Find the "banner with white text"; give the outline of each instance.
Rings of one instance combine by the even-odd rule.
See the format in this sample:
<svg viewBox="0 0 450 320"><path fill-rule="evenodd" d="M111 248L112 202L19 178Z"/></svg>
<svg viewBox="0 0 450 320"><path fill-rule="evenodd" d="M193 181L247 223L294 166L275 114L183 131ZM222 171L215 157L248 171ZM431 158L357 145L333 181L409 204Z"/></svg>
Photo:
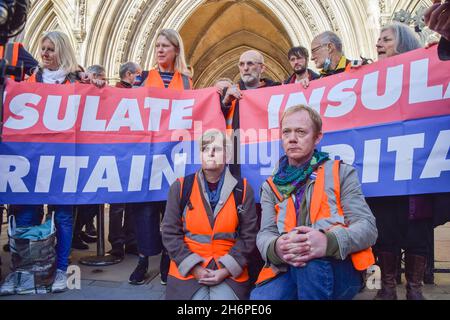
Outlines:
<svg viewBox="0 0 450 320"><path fill-rule="evenodd" d="M439 61L435 47L428 49L420 49L316 81L312 81L307 90L296 84L246 91L240 106L241 141L240 156L243 174L253 186L260 186L273 170L283 153L280 141L280 117L287 108L300 104L309 105L322 115L324 136L318 148L331 154L331 158L339 158L357 168L363 191L366 196L382 196L450 192L450 62Z"/></svg>
<svg viewBox="0 0 450 320"><path fill-rule="evenodd" d="M8 82L5 96L3 133L0 145L0 203L19 204L73 204L157 201L166 199L169 186L178 178L198 170L201 162L197 142L201 134L208 128L226 129L216 90L212 88L185 91L151 88L123 89L110 87L99 89L89 85L51 85ZM442 192L450 192L450 63L437 59L436 47L411 52L313 82L307 90L295 84L246 91L240 103L241 142L240 155L243 176L249 179L258 201L259 189L262 183L272 172L283 152L280 143L279 122L284 109L299 104L307 104L319 111L323 120L324 138L318 148L356 166L365 196L403 195Z"/></svg>

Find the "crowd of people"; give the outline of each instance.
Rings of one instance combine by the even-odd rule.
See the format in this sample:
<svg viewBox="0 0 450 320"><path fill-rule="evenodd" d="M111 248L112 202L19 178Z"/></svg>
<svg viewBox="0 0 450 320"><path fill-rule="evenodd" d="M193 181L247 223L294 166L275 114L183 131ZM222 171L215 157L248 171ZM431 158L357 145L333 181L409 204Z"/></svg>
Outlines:
<svg viewBox="0 0 450 320"><path fill-rule="evenodd" d="M201 167L195 174L177 180L171 187L166 201L111 204L109 214L109 239L112 255L123 258L126 252L137 255L137 266L128 279L131 284L139 285L145 283L150 256L161 254L160 267L161 284L167 284L166 299L352 299L364 286L364 271L375 262L381 267L382 287L375 298L388 300L397 299L396 288L401 250L405 251L406 298L414 300L424 299L422 288L430 247L426 239L433 226L433 215L442 214L442 210L435 212L439 202L448 200L449 194L364 198L356 171L352 166L330 158L328 154L316 149L323 135L321 116L309 106L299 105L288 109L281 117L281 140L284 153L273 173L261 187L261 204L255 204L254 191L242 176L237 157L238 140L230 141L228 131L239 129L240 100L245 96L245 91L286 84L295 84L307 88L310 82L368 64L368 60L352 61L345 56L342 42L337 34L326 30L311 41L311 50L300 46L291 48L286 57L292 68L292 73L282 84L263 77L265 66L263 54L253 49L242 53L237 64L240 75L238 83L224 77L215 82L227 131L207 130L199 140ZM105 68L99 65L80 67L67 35L58 31L49 31L42 36L39 63L21 47L18 57L25 63L26 81L53 84L71 84L76 82L101 87L107 85ZM186 62L183 42L177 31L163 28L156 37L155 60L147 71L133 61L122 63L119 72L120 80L115 86L119 88L153 87L180 90L193 89L192 74ZM54 212L57 232L57 269L51 291L58 292L66 290L70 249L82 250L97 238L91 221L99 210L99 205L50 205L47 211ZM422 47L418 38L408 26L394 22L382 28L376 47L380 60ZM432 5L425 17L430 27L443 35L438 49L442 59L449 59L449 1ZM10 213L14 215L18 226L39 225L43 218L43 205L10 205ZM0 294L15 294L17 290L12 276L6 276L0 288ZM318 74L309 67L309 60L314 61Z"/></svg>

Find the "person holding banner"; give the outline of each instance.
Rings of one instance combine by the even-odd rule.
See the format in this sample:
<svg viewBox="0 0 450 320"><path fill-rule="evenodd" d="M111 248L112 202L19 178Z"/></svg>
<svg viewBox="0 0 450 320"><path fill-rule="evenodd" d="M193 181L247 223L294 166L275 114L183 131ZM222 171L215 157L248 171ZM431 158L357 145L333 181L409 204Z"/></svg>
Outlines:
<svg viewBox="0 0 450 320"><path fill-rule="evenodd" d="M334 32L326 31L316 36L311 43L311 60L315 62L317 68L321 69L320 72L320 77L325 77L336 74L349 71L352 68L360 66L369 62L365 59L352 61L346 58L343 52L342 40Z"/></svg>
<svg viewBox="0 0 450 320"><path fill-rule="evenodd" d="M309 55L308 51L305 47L300 46L296 47L292 47L288 52L287 56L290 64L294 72L289 78L285 80L284 84L300 83L304 88L308 87L310 81L318 79L319 75L310 69L308 67Z"/></svg>
<svg viewBox="0 0 450 320"><path fill-rule="evenodd" d="M302 105L297 105L286 110L281 117L281 136L283 148L286 154L281 158L274 174L265 181L261 189L262 218L260 231L257 236L257 245L266 263L257 280L256 287L250 295L253 300L319 300L352 299L362 288L362 273L375 262L371 249L377 238L375 219L363 196L356 169L338 160L330 160L328 153L320 152L315 148L323 137L321 116L312 108Z"/></svg>
<svg viewBox="0 0 450 320"><path fill-rule="evenodd" d="M148 267L148 257L159 254L162 249L162 254L160 263L161 279L161 284L166 284L169 265L170 261L166 251L162 246L160 231L160 226L161 214L164 213L166 202L161 202L141 203L135 203L131 205L135 216L137 247L138 245L139 256L138 265L130 276L129 283L137 285L144 283ZM176 30L170 29L162 29L157 36L155 51L155 68L150 70L146 79L143 85L145 87L154 87L163 89L167 88L175 90L187 90L192 89L192 81L190 77L190 72L187 66L182 38Z"/></svg>
<svg viewBox="0 0 450 320"><path fill-rule="evenodd" d="M401 248L405 249L405 274L407 282L406 288L407 292L406 296L408 300L423 300L422 287L426 265L426 261L429 251L429 233L433 208L433 195L419 195L415 196L403 196L368 198L367 201L377 219L377 224L379 235L375 249L378 264L381 270L382 289L378 291L375 299L386 300L397 300L396 283ZM407 25L399 23L393 23L382 28L376 47L379 59L385 59L403 53L417 49L421 47L419 40L414 33Z"/></svg>
<svg viewBox="0 0 450 320"><path fill-rule="evenodd" d="M234 176L241 177L240 154L240 138L239 134L240 124L240 101L244 95L243 91L275 86L282 84L261 76L265 70L264 57L259 51L253 50L247 50L239 58L238 66L240 74L240 80L238 84L223 88L223 93L220 97L221 101L221 108L226 121L227 132L232 135L233 155L231 162L229 166L231 172ZM249 267L252 284L256 279L257 275L262 267L263 262L256 247L252 255L251 263ZM259 203L255 205L258 217L261 217L261 207Z"/></svg>
<svg viewBox="0 0 450 320"><path fill-rule="evenodd" d="M450 60L450 1L446 0L443 4L441 0L434 0L432 5L426 12L424 16L426 25L432 30L438 33L442 36L439 43L438 49L438 53L441 60Z"/></svg>
<svg viewBox="0 0 450 320"><path fill-rule="evenodd" d="M168 300L228 300L247 299L250 287L249 275L247 267L251 253L255 245L257 230L257 217L255 212L254 195L253 190L246 180L232 175L226 164L231 155L227 135L216 129L210 129L203 134L199 141L202 167L197 173L177 180L170 188L166 210L162 225L163 242L169 253L171 259L166 294Z"/></svg>
<svg viewBox="0 0 450 320"><path fill-rule="evenodd" d="M45 33L41 39L41 50L40 54L41 62L34 72L27 81L54 84L68 84L80 81L81 79L79 75L80 69L76 59L75 53L71 45L67 35L59 31L50 31ZM54 206L49 206L49 211L55 211L55 223L57 231L57 269L55 279L51 289L54 292L60 292L67 289L67 276L66 272L69 264L69 257L71 248L73 223L73 205L56 205ZM16 221L18 227L36 225L40 223L38 213L40 210L41 205L20 205L16 211ZM7 278L2 287L10 285L14 283L14 278Z"/></svg>
<svg viewBox="0 0 450 320"><path fill-rule="evenodd" d="M240 128L239 121L239 101L243 96L242 91L274 86L280 85L280 83L267 78L262 78L262 75L265 69L264 58L262 54L255 50L248 50L240 56L238 65L240 74L240 80L238 85L234 85L223 90L223 94L220 98L222 111L225 117L226 123L226 127L228 131L237 130ZM239 152L238 151L238 143L233 143L233 148L234 154L230 168L233 175L240 176L240 167L238 159ZM232 139L238 142L240 138L236 137Z"/></svg>

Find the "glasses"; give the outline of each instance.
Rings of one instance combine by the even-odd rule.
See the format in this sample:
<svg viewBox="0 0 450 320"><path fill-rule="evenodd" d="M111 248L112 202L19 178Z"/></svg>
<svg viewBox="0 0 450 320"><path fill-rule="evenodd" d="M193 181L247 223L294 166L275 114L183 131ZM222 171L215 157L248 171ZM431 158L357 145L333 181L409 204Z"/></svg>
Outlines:
<svg viewBox="0 0 450 320"><path fill-rule="evenodd" d="M238 64L238 66L242 68L246 66L247 65L248 67L252 67L256 65L257 64L263 65L262 64L262 62L245 61L240 61Z"/></svg>
<svg viewBox="0 0 450 320"><path fill-rule="evenodd" d="M318 46L313 49L311 49L311 54L314 54L315 53L321 48L328 45L328 43L324 43L326 44L322 44Z"/></svg>

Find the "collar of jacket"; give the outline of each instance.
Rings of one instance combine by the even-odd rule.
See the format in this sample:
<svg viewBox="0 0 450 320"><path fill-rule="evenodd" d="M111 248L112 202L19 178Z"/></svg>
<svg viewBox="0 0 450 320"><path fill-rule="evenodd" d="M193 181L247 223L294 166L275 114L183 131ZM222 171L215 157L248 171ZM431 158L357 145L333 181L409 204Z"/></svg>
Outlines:
<svg viewBox="0 0 450 320"><path fill-rule="evenodd" d="M213 213L214 217L215 218L225 204L227 200L232 193L234 188L237 184L237 180L230 172L227 165L225 168L225 173L223 185L220 194L219 201L217 204ZM198 179L200 183L201 190L205 207L208 211L212 212L212 210L208 200L209 198L205 186L205 180L204 175L202 169L197 170Z"/></svg>
<svg viewBox="0 0 450 320"><path fill-rule="evenodd" d="M121 80L119 83L122 88L132 88L133 86L133 85Z"/></svg>
<svg viewBox="0 0 450 320"><path fill-rule="evenodd" d="M74 83L80 81L80 78L78 72L73 73L73 72L67 74L65 80L60 84L66 84L67 82ZM33 70L36 70L32 72L36 72L36 81L40 83L43 83L43 69L39 66L38 66Z"/></svg>
<svg viewBox="0 0 450 320"><path fill-rule="evenodd" d="M320 75L322 76L331 75L336 73L340 73L338 72L341 71L345 69L349 61L343 54L340 59L338 64L334 70L327 70L329 71L320 70Z"/></svg>
<svg viewBox="0 0 450 320"><path fill-rule="evenodd" d="M282 83L276 82L268 78L261 78L260 81L260 86L257 88L260 88L276 86L280 85ZM241 78L241 80L239 80L239 88L242 90L247 90L247 89L244 83Z"/></svg>
<svg viewBox="0 0 450 320"><path fill-rule="evenodd" d="M308 68L306 72L308 72L308 78L311 82L311 80L315 80L319 78L319 75L310 69ZM283 83L286 84L290 84L295 83L296 78L296 74L294 73Z"/></svg>

